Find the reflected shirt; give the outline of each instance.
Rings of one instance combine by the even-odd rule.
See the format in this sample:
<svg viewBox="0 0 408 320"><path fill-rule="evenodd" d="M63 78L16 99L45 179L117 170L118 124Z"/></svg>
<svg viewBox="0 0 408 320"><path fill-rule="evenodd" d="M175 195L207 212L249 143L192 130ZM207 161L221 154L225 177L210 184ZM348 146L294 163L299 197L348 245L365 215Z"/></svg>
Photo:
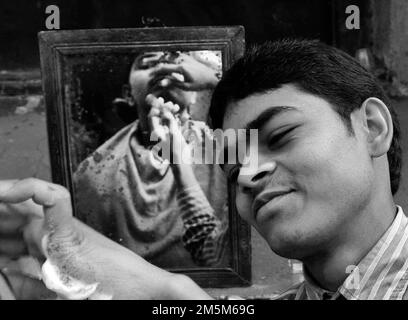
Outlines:
<svg viewBox="0 0 408 320"><path fill-rule="evenodd" d="M152 151L144 146L138 141L136 133L138 125L137 121L125 127L108 140L78 166L74 176L74 194L77 211L77 217L93 228L130 249L159 267L175 268L196 266L196 262L183 244L182 237L185 231L183 220L180 216L180 206L176 198L178 191L172 171L168 164L162 163L156 159ZM202 164L193 166L194 173L204 196L210 204L216 217L225 222L228 217L224 215L224 207L227 202L227 190L225 178L219 166Z"/></svg>
<svg viewBox="0 0 408 320"><path fill-rule="evenodd" d="M203 192L198 185L197 186L182 190L178 193L177 198L181 212L181 216L183 221L184 231L182 239L184 246L190 253L197 264L201 266L217 266L223 263L222 258L225 254L227 237L228 225L217 218L212 207L209 204ZM226 204L223 209L224 216L228 216L228 207Z"/></svg>

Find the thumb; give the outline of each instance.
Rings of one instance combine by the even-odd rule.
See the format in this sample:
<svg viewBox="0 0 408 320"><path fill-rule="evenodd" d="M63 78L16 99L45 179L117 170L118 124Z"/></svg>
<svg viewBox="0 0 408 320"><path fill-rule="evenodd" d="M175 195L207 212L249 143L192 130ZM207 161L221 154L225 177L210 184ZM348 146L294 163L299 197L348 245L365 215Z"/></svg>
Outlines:
<svg viewBox="0 0 408 320"><path fill-rule="evenodd" d="M43 206L46 231L57 231L69 227L72 222L72 210L71 199L69 191L62 186L37 179L29 178L29 179L9 181L0 181L0 202L9 203L19 203L31 199L37 204Z"/></svg>
<svg viewBox="0 0 408 320"><path fill-rule="evenodd" d="M60 197L62 193L55 194L54 203L52 206L44 206L45 223L45 227L46 231L52 232L56 231L59 235L63 230L71 231L71 227L73 223L73 219L71 199L69 193L67 192L68 196Z"/></svg>

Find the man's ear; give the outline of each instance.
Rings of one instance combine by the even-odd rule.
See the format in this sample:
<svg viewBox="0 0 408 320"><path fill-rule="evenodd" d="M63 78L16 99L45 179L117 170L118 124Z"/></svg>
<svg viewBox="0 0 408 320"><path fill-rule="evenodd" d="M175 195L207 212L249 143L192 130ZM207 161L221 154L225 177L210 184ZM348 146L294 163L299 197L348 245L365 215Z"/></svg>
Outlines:
<svg viewBox="0 0 408 320"><path fill-rule="evenodd" d="M393 124L391 115L387 106L379 98L371 97L364 101L361 107L362 115L364 119L364 125L368 134L367 139L370 155L373 157L379 157L387 153L390 147L393 135Z"/></svg>

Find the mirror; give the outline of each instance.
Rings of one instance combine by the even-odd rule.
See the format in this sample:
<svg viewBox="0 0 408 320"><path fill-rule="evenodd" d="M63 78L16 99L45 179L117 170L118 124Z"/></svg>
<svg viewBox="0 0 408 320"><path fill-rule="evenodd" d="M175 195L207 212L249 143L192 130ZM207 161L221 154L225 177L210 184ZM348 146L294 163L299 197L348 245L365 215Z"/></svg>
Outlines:
<svg viewBox="0 0 408 320"><path fill-rule="evenodd" d="M208 73L217 79L244 53L244 31L242 27L180 27L172 28L112 29L40 32L39 37L43 82L47 112L47 121L53 182L64 185L71 191L75 216L106 236L137 253L153 264L166 269L187 274L202 286L209 287L249 286L251 277L250 229L237 215L233 201L233 190L229 190L226 179L217 164L195 163L191 165L199 191L187 192L178 185L171 166L152 150L150 123L147 116L151 107L145 102L148 93L180 105L177 115L184 114L188 120L179 122L181 127L198 125L204 131L208 127L207 116L213 85L188 87L190 73L198 68L196 74L202 77ZM200 225L204 229L213 223L217 224L217 236L190 242L184 232L187 223ZM188 220L192 214L182 201L183 196L192 197L192 203L207 203L216 219L208 221L198 217ZM159 67L175 67L165 72L153 73ZM180 82L185 86L175 86Z"/></svg>

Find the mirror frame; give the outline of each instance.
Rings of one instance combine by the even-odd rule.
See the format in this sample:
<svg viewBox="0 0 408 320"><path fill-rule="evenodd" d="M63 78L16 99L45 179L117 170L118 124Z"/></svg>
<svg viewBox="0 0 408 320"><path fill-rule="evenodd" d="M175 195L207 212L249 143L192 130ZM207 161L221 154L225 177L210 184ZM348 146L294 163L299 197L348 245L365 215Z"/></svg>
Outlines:
<svg viewBox="0 0 408 320"><path fill-rule="evenodd" d="M217 50L222 52L222 67L223 73L239 58L244 54L245 46L244 28L240 26L228 26L226 27L181 27L118 29L71 30L57 31L43 31L38 34L39 41L43 87L45 97L47 125L52 175L53 182L64 186L73 192L69 138L68 112L64 105L64 86L62 74L62 65L63 59L68 59L76 56L103 52L107 53L130 50L178 50L182 51L205 50ZM177 272L186 274L203 287L222 288L222 287L249 286L251 282L251 234L250 226L240 218L236 211L233 188L228 188L229 208L229 230L232 253L231 266L223 268L211 268L171 269L172 272ZM75 203L73 202L74 216L75 214Z"/></svg>

